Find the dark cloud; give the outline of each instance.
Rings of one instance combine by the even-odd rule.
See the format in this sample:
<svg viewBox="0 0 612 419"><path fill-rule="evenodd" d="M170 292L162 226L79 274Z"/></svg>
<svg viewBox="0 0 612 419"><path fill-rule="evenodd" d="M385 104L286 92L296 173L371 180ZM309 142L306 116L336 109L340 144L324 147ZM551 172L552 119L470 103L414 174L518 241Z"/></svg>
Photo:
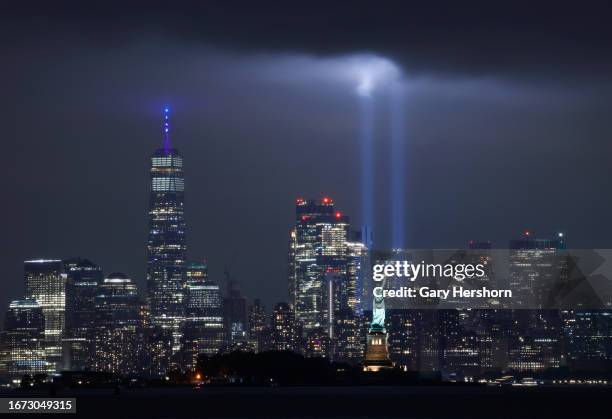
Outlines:
<svg viewBox="0 0 612 419"><path fill-rule="evenodd" d="M360 51L381 53L399 62L410 72L432 72L480 75L493 73L514 77L561 78L607 76L612 66L609 50L612 34L609 22L612 15L612 6L607 1L591 1L581 6L573 2L546 1L536 2L447 1L422 2L388 1L375 3L370 1L296 2L185 1L175 4L165 1L108 2L89 3L67 1L61 2L25 2L21 4L4 6L5 27L13 31L19 39L48 40L50 35L67 42L82 40L110 47L136 39L161 37L183 43L203 44L244 50L290 52L330 55Z"/></svg>

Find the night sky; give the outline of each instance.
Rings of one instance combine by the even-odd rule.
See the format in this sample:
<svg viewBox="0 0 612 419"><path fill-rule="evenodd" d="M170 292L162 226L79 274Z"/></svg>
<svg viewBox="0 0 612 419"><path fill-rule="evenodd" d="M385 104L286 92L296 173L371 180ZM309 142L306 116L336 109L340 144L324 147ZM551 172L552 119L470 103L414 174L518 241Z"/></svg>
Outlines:
<svg viewBox="0 0 612 419"><path fill-rule="evenodd" d="M161 108L166 102L172 107L172 142L184 154L189 257L194 260L208 257L212 278L220 280L227 264L249 298L261 297L268 306L287 298L287 246L296 197L333 196L338 208L360 223L359 99L355 74L363 67L380 65L392 70L394 83L376 86L371 97L376 114L376 208L374 232L378 247L389 246L392 197L389 191L389 90L400 84L404 90L406 238L409 247L461 248L471 239L489 240L500 249L527 227L543 238L564 231L570 248L612 248L612 38L611 11L604 1L566 7L558 2L448 2L368 2L316 2L274 3L202 2L198 4L147 1L85 7L63 2L27 2L18 9L0 5L0 113L3 132L1 173L2 201L0 309L23 294L23 259L80 256L100 264L106 273L123 271L136 280L144 294L150 154L161 145Z"/></svg>

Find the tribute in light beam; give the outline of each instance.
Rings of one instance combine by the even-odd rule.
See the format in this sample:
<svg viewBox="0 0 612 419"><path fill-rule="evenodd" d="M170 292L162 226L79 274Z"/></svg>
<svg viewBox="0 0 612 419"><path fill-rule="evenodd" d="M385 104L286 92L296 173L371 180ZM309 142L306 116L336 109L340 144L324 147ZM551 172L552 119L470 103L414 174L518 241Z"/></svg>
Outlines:
<svg viewBox="0 0 612 419"><path fill-rule="evenodd" d="M362 224L369 229L372 229L374 218L374 130L373 98L368 95L361 95L360 100L360 113L361 125L360 129L361 151L361 164L362 214Z"/></svg>
<svg viewBox="0 0 612 419"><path fill-rule="evenodd" d="M368 97L372 94L373 85L371 77L364 75L359 83L357 87L357 92L360 96L364 96Z"/></svg>
<svg viewBox="0 0 612 419"><path fill-rule="evenodd" d="M357 82L357 93L361 96L371 97L376 87L386 86L390 83L398 79L400 73L396 65L386 59L381 57L367 55L369 56L358 56L353 58L350 71Z"/></svg>
<svg viewBox="0 0 612 419"><path fill-rule="evenodd" d="M355 57L352 62L351 73L357 83L356 91L360 98L360 111L361 125L360 129L361 151L361 159L362 167L361 171L362 205L363 233L368 235L365 239L366 244L371 246L372 237L371 232L374 221L374 178L375 174L374 167L374 95L375 89L385 87L394 86L400 75L400 71L394 63L387 59L381 57L368 55Z"/></svg>
<svg viewBox="0 0 612 419"><path fill-rule="evenodd" d="M404 141L405 132L404 119L404 92L400 83L395 83L390 93L390 111L391 155L390 162L391 190L391 210L392 244L393 248L405 248L405 192Z"/></svg>

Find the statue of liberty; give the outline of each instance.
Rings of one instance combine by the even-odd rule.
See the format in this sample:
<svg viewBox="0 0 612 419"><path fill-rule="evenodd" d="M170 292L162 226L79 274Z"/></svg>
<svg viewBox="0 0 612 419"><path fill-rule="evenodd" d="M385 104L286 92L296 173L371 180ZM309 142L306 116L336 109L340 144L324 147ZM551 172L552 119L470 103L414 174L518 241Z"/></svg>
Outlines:
<svg viewBox="0 0 612 419"><path fill-rule="evenodd" d="M374 296L373 302L372 313L372 321L370 327L370 333L375 332L386 332L385 327L385 306L383 297L378 297ZM384 288L384 282L383 285Z"/></svg>
<svg viewBox="0 0 612 419"><path fill-rule="evenodd" d="M394 364L390 361L387 342L387 335L385 327L385 306L383 296L378 297L374 296L372 310L372 319L367 337L367 345L366 356L363 365L363 370L373 372L394 368ZM381 285L384 290L384 279Z"/></svg>

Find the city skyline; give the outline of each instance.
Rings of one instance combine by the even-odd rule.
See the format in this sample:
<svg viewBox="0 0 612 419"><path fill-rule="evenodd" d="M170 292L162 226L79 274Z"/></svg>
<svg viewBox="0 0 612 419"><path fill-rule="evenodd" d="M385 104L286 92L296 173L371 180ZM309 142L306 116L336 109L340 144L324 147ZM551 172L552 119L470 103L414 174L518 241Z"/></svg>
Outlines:
<svg viewBox="0 0 612 419"><path fill-rule="evenodd" d="M121 271L103 275L104 268L83 256L59 259L32 259L24 261L24 294L9 304L0 338L0 371L4 381L20 388L39 387L62 381L76 386L107 385L128 379L150 387L161 381L167 385L250 384L286 383L280 374L262 377L240 361L250 359L257 370L270 361L284 359L295 364L317 362L327 378L315 382L325 384L351 376L350 386L380 374L386 384L428 381L496 385L511 376L513 385L526 386L576 382L575 377L597 377L595 385L607 387L612 355L612 296L605 270L593 275L580 256L568 251L566 233L558 231L546 239L527 229L508 241L508 255L500 258L489 240L470 240L445 259L456 266L467 261L485 263L478 285L492 289L507 282L514 300L507 302L487 297L488 307L481 308L454 296L456 307L436 306L439 297L421 295L417 305L394 305L370 290L370 265L400 258L419 258L435 250L382 249L373 242L371 228L358 225L329 194L316 199L296 197L293 224L286 228L286 270L285 296L275 303L260 303L270 295L242 293L231 263L224 267L224 279L210 279L209 259L190 260L186 253L189 228L185 216L190 188L182 154L170 140L170 107L163 106L160 145L150 155L146 290ZM584 253L595 269L606 263L605 253ZM273 255L264 262L277 263ZM498 266L508 263L507 272ZM307 374L295 378L305 381Z"/></svg>
<svg viewBox="0 0 612 419"><path fill-rule="evenodd" d="M2 134L0 268L0 413L68 413L89 417L527 417L605 417L612 387L612 139L612 2L515 1L352 1L137 0L125 1L29 0L0 3L0 124Z"/></svg>
<svg viewBox="0 0 612 419"><path fill-rule="evenodd" d="M436 299L425 298L421 308L386 307L383 299L375 299L375 309L363 311L358 300L372 298L362 280L364 266L399 257L410 257L406 251L396 249L381 253L365 251L358 235L349 235L349 217L336 209L330 196L317 200L296 199L296 223L290 234L289 259L289 289L294 291L293 304L277 303L269 318L258 300L249 305L227 271L227 286L223 298L218 284L208 279L208 264L189 262L181 270L181 309L177 319L180 327L158 320L148 304L138 298L136 285L126 274L114 272L102 278L102 269L86 259L25 261L25 298L12 301L7 312L7 320L1 334L2 375L18 380L25 374L60 374L66 377L94 377L97 372L111 373L98 378L111 381L113 376L171 380L173 384L202 380L202 374L217 363L241 359L239 353L261 354L260 360L290 355L267 351L291 350L295 356L348 363L347 368L363 368L363 372L394 371L410 381L408 372L454 382L458 379L487 381L500 374L531 374L546 380L609 372L611 353L611 294L602 293L600 303L583 298L592 277L576 264L582 257L567 251L565 237L544 240L532 237L530 232L509 244L509 278L492 263L501 255L484 242L470 244L469 249L451 255L447 262L477 261L490 263L478 284L490 287L500 286L506 279L517 296L511 303L491 301L492 309L460 304L457 308L436 308ZM569 306L550 306L551 299L570 295ZM177 314L172 305L162 308L172 321ZM555 297L555 287L562 286L563 292ZM571 299L573 289L578 300Z"/></svg>

